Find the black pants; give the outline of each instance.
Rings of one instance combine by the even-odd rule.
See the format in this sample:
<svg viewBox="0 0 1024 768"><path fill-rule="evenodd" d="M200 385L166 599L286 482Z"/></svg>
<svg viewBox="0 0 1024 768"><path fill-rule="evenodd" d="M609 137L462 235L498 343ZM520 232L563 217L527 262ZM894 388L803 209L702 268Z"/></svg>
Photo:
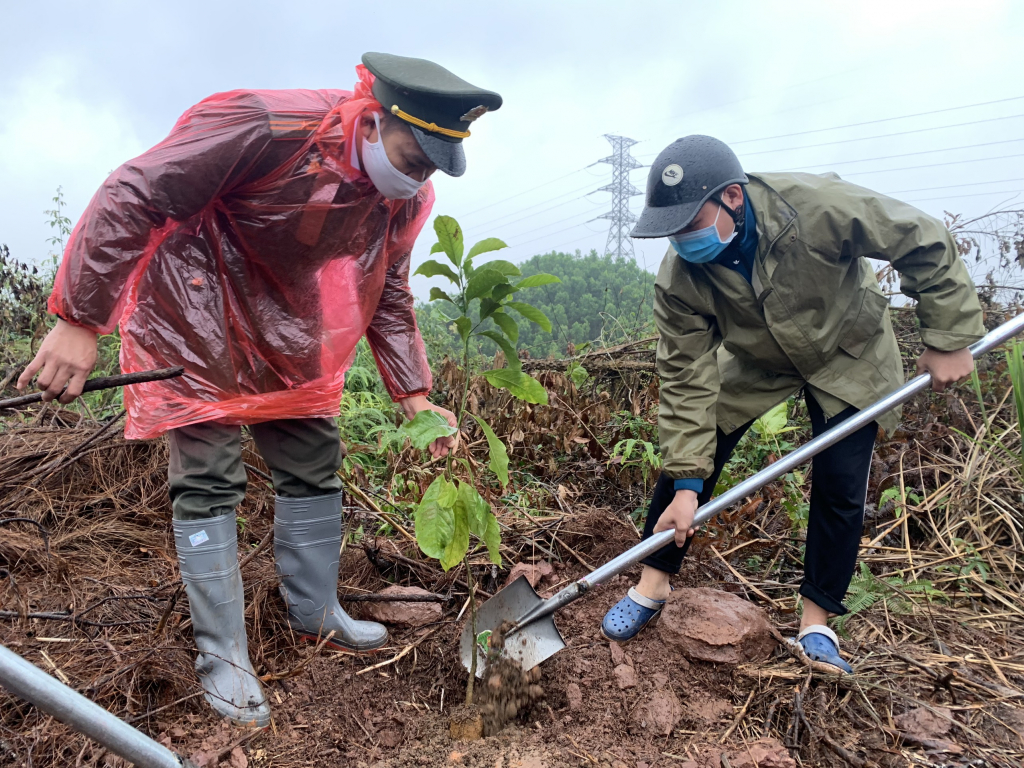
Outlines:
<svg viewBox="0 0 1024 768"><path fill-rule="evenodd" d="M805 575L799 591L802 595L833 614L846 614L846 608L842 603L854 571L863 524L864 505L877 424L872 422L813 457L812 484L804 565ZM710 500L721 471L742 437L754 422L750 421L727 436L719 429L713 474L706 480L698 499L701 506ZM658 519L674 498L673 481L663 474L656 485L645 524L644 538L651 536ZM670 544L644 560L643 564L668 573L678 573L692 538L682 547ZM820 406L809 393L805 393L813 434L817 436L855 414L857 409L850 407L831 419L826 419Z"/></svg>

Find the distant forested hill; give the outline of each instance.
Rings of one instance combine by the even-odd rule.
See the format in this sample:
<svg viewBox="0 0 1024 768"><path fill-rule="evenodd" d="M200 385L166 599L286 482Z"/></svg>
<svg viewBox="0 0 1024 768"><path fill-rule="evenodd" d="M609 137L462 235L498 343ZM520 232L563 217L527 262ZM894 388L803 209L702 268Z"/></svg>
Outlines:
<svg viewBox="0 0 1024 768"><path fill-rule="evenodd" d="M546 314L553 323L550 335L531 323L522 323L518 348L528 350L531 357L564 356L570 343L578 347L587 342L615 343L648 331L653 324L652 308L654 276L631 260L597 253L582 254L578 251L574 254L555 252L538 255L519 265L524 276L545 272L561 278L561 283L529 289L527 300ZM441 306L421 303L417 308L418 319L429 349L435 355L451 350L452 333L446 329ZM493 354L494 349L481 349L484 353Z"/></svg>

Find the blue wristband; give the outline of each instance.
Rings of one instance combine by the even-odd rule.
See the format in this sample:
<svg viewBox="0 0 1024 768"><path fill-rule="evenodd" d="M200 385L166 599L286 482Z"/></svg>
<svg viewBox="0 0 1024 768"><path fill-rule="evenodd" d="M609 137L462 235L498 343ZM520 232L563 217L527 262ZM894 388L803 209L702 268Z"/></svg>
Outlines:
<svg viewBox="0 0 1024 768"><path fill-rule="evenodd" d="M674 491L685 490L689 490L700 495L703 489L703 480L695 478L688 479L678 479L674 480Z"/></svg>

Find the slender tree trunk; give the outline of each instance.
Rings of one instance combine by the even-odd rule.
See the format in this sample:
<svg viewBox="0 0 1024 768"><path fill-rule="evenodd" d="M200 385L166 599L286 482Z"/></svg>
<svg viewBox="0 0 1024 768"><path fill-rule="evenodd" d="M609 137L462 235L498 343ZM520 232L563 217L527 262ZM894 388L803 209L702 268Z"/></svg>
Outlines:
<svg viewBox="0 0 1024 768"><path fill-rule="evenodd" d="M467 582L469 586L470 618L472 630L472 641L471 662L466 694L466 706L472 705L475 679L477 674L478 660L477 621L475 594L476 587L469 561L468 552L464 560L467 570Z"/></svg>

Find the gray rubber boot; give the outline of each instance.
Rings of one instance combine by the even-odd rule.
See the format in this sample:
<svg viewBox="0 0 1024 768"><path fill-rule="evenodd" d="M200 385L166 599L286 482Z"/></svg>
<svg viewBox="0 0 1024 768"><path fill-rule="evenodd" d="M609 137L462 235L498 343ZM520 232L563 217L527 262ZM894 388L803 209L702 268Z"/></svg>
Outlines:
<svg viewBox="0 0 1024 768"><path fill-rule="evenodd" d="M237 556L236 516L234 512L219 517L190 520L173 520L173 527L181 574L189 601L194 639L199 652L195 666L196 672L206 693L205 697L215 711L237 724L262 727L270 724L270 709L249 659L245 626L243 587Z"/></svg>
<svg viewBox="0 0 1024 768"><path fill-rule="evenodd" d="M281 593L287 607L290 625L307 639L315 641L328 635L332 630L335 634L327 644L341 650L360 652L376 650L388 643L388 630L379 623L354 620L341 608L337 596L337 590L342 529L342 493L300 498L275 497L275 558Z"/></svg>

